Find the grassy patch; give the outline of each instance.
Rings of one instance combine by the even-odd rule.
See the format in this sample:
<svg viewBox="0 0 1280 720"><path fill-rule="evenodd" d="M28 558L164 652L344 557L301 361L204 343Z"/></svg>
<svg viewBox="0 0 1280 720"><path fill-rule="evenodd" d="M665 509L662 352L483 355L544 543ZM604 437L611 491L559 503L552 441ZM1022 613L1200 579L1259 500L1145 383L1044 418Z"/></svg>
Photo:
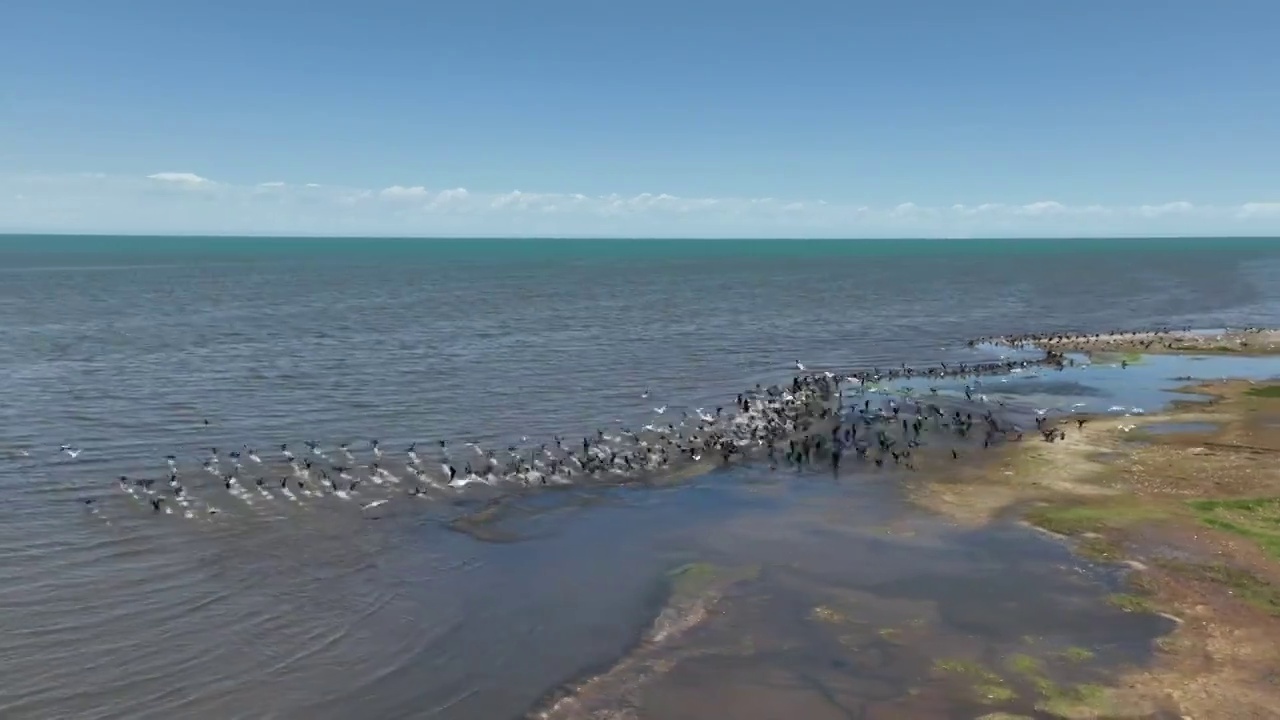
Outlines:
<svg viewBox="0 0 1280 720"><path fill-rule="evenodd" d="M1245 391L1245 394L1251 397L1264 398L1280 398L1280 384L1265 385L1252 387Z"/></svg>
<svg viewBox="0 0 1280 720"><path fill-rule="evenodd" d="M1089 537L1084 539L1076 546L1076 552L1081 556L1092 560L1104 562L1116 562L1122 558L1122 552L1115 544L1101 537Z"/></svg>
<svg viewBox="0 0 1280 720"><path fill-rule="evenodd" d="M1149 503L1141 504L1113 499L1105 504L1069 505L1055 506L1051 505L1034 508L1026 514L1025 519L1032 524L1049 531L1069 536L1092 532L1099 532L1108 528L1121 527L1144 521L1164 519L1170 514L1166 509Z"/></svg>
<svg viewBox="0 0 1280 720"><path fill-rule="evenodd" d="M1204 525L1236 534L1257 542L1273 558L1280 559L1280 498L1251 498L1253 499L1197 500L1188 503L1195 515Z"/></svg>
<svg viewBox="0 0 1280 720"><path fill-rule="evenodd" d="M1112 594L1107 599L1107 603L1126 612L1155 612L1154 608L1150 601L1140 596L1129 594Z"/></svg>
<svg viewBox="0 0 1280 720"><path fill-rule="evenodd" d="M1247 571L1222 564L1196 564L1171 561L1166 561L1161 564L1168 569L1195 578L1215 583L1230 589L1234 596L1272 615L1280 616L1280 589Z"/></svg>

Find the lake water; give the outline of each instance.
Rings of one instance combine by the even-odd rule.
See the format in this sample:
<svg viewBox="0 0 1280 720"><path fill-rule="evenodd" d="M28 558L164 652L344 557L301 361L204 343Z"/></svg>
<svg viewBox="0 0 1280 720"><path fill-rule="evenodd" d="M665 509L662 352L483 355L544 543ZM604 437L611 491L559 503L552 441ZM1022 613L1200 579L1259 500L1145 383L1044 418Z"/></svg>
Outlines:
<svg viewBox="0 0 1280 720"><path fill-rule="evenodd" d="M0 469L0 624L0 714L7 718L515 718L546 705L566 682L604 672L604 680L582 702L622 717L701 717L725 707L736 717L848 717L851 708L924 717L972 717L976 707L926 675L938 656L982 657L995 665L1012 653L1089 646L1101 664L1138 661L1161 621L1123 616L1099 601L1115 585L1110 570L1081 565L1055 544L1017 527L961 530L903 505L892 472L794 473L748 463L667 487L574 489L530 495L503 509L503 544L450 531L450 520L483 507L478 500L395 498L372 514L335 502L288 503L281 497L198 523L156 513L115 488L117 475L164 477L168 454L189 477L210 449L349 444L364 463L372 437L399 453L412 442L521 446L652 421L655 405L674 413L724 405L756 383L787 382L798 359L811 368L847 369L990 359L1000 350L965 345L973 337L1041 330L1280 325L1280 243L1249 240L991 242L447 241L0 237ZM1151 412L1170 399L1170 377L1277 374L1268 361L1167 359L1156 356L1125 369L1102 366L984 378L973 389L1029 419L1036 409ZM669 570L689 561L751 570L726 591L715 620L669 643L645 644L656 614L670 599ZM810 616L816 607L839 607L862 623L837 634ZM937 384L940 396L959 395L963 382Z"/></svg>

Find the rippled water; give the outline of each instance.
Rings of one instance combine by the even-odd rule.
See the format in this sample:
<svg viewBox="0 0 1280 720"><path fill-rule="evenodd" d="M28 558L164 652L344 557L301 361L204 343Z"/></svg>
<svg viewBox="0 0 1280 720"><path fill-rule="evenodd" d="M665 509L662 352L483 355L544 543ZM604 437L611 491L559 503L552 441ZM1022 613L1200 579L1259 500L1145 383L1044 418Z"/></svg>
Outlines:
<svg viewBox="0 0 1280 720"><path fill-rule="evenodd" d="M608 664L637 640L661 601L663 572L695 550L714 553L715 538L742 537L735 560L771 564L741 523L757 516L804 536L803 504L716 488L733 480L717 476L671 490L620 490L588 497L575 493L526 500L525 541L496 545L448 531L443 523L467 508L431 502L389 504L373 517L355 510L259 507L245 522L189 523L152 515L113 488L117 475L160 475L167 453L193 463L206 448L381 439L389 448L444 439L498 444L588 432L648 418L651 406L714 407L756 383L784 380L796 358L813 367L882 366L979 357L964 341L975 336L1062 327L1280 325L1280 250L1263 241L988 243L813 243L252 241L240 239L0 238L0 408L0 619L0 713L7 717L516 717L567 679ZM1028 401L1086 395L1044 385L1026 393ZM920 555L919 587L947 590ZM90 515L77 501L100 497L100 512ZM64 442L84 449L75 460L57 451ZM678 701L672 688L653 703Z"/></svg>

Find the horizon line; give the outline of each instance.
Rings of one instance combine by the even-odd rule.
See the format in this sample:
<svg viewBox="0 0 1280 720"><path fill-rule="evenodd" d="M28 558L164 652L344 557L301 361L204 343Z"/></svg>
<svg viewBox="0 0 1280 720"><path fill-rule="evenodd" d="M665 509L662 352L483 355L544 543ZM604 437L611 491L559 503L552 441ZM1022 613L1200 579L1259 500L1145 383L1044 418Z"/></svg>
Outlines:
<svg viewBox="0 0 1280 720"><path fill-rule="evenodd" d="M68 238L103 238L120 237L166 239L338 240L344 239L425 241L472 240L508 240L529 241L552 240L651 241L782 241L793 242L816 241L841 241L854 242L877 241L956 241L1011 240L1032 242L1039 241L1102 240L1237 240L1241 239L1280 240L1277 234L1212 235L1198 234L1149 234L1015 235L935 236L683 236L563 235L357 235L340 234L330 235L265 233L155 233L12 231L0 231L0 240L25 237Z"/></svg>

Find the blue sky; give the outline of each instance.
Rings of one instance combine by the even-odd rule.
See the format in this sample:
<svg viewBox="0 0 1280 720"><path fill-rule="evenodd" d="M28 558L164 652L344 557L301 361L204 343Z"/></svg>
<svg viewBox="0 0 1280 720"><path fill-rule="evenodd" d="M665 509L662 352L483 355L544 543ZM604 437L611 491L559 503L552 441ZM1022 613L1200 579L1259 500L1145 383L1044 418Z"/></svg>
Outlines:
<svg viewBox="0 0 1280 720"><path fill-rule="evenodd" d="M1280 4L1273 0L975 1L844 2L517 0L449 4L392 0L7 0L0 35L0 231L447 235L753 236L905 236L1179 234L1280 234Z"/></svg>

